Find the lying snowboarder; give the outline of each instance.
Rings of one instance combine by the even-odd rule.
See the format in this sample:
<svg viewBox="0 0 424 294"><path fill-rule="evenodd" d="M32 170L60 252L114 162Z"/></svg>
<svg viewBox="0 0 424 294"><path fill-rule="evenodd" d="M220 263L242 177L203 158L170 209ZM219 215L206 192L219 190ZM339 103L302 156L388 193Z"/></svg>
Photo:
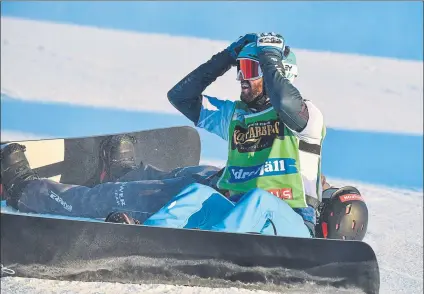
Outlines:
<svg viewBox="0 0 424 294"><path fill-rule="evenodd" d="M367 224L367 211L358 191L352 188L337 191L325 207L321 210L322 191L321 174L321 147L325 132L322 114L310 101L304 100L292 83L297 74L295 57L280 35L270 34L247 34L192 72L169 91L168 96L171 103L197 126L216 134L230 143L227 164L221 175L214 167L194 167L177 170L167 174L147 168L135 169L131 159L131 145L128 139L123 140L115 153L111 147L108 153L110 180L118 180L112 175L132 170L116 183L107 183L91 188L65 185L38 179L24 162L22 170L2 163L2 176L5 187L15 200L10 203L22 211L33 211L39 213L52 213L52 199L56 204L56 209L68 215L77 212L82 216L89 210L90 217L104 217L104 210L121 210L108 216L107 221L141 223L147 225L235 232L246 232L299 237L315 237L318 212L323 211L321 218L326 225L317 227L319 235L330 238L363 239ZM233 102L202 95L205 88L233 66L237 66L237 76L241 83L241 101ZM154 174L151 182L141 182L130 178L135 171L139 174ZM22 158L23 152L18 150L14 153L11 146L7 153ZM101 201L89 194L105 197ZM43 202L35 194L44 196ZM135 210L131 217L128 213L131 209ZM68 201L72 198L72 206Z"/></svg>
<svg viewBox="0 0 424 294"><path fill-rule="evenodd" d="M25 146L15 143L9 144L1 150L1 179L8 205L22 212L29 212L43 214L53 214L67 216L105 219L110 212L119 211L127 213L130 217L142 222L158 210L187 185L204 180L217 172L219 168L208 166L198 166L178 168L169 172L165 172L150 165L135 161L135 139L127 135L120 135L106 138L100 147L101 165L98 177L98 185L91 187L65 184L44 178L40 178L30 167L25 154Z"/></svg>

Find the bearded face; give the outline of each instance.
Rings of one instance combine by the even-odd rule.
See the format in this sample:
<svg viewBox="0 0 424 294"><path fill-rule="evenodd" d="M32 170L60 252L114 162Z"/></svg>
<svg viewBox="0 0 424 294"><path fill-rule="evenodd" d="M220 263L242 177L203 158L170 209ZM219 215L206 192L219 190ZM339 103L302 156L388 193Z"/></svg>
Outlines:
<svg viewBox="0 0 424 294"><path fill-rule="evenodd" d="M251 80L243 80L243 78L240 82L241 86L241 92L240 99L247 104L252 101L263 93L263 78L257 78L259 79Z"/></svg>

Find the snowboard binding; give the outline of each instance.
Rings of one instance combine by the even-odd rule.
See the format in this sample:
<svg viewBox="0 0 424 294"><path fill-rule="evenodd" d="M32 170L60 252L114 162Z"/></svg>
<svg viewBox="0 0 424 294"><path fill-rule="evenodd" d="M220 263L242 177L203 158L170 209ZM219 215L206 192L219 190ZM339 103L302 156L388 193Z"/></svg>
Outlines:
<svg viewBox="0 0 424 294"><path fill-rule="evenodd" d="M141 222L129 216L127 213L123 212L113 211L115 212L112 212L106 217L105 222L116 223L137 225L141 224L139 223Z"/></svg>
<svg viewBox="0 0 424 294"><path fill-rule="evenodd" d="M127 134L112 136L104 140L100 145L100 155L102 166L102 170L100 176L100 183L116 181L117 179L138 166L135 160L135 145L137 142L136 138ZM141 161L140 165L142 165Z"/></svg>
<svg viewBox="0 0 424 294"><path fill-rule="evenodd" d="M23 190L29 181L38 179L39 178L38 174L31 169L28 160L25 155L26 147L23 145L16 143L11 143L1 149L0 154L1 171L0 178L0 191L1 199L7 200L7 203L17 209L17 204Z"/></svg>

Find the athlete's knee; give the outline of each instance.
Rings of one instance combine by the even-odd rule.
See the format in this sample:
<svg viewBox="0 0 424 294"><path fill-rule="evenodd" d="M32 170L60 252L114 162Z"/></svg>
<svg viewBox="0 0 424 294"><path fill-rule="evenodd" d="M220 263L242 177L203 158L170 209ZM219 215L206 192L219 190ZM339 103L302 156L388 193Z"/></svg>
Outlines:
<svg viewBox="0 0 424 294"><path fill-rule="evenodd" d="M178 193L177 197L184 197L188 195L192 195L194 194L198 196L199 197L206 198L213 194L219 193L217 191L209 186L197 183L193 183L183 188L183 190L182 191Z"/></svg>
<svg viewBox="0 0 424 294"><path fill-rule="evenodd" d="M193 183L189 185L184 188L188 190L199 191L207 191L216 192L216 190L215 190L209 186L203 184L197 183Z"/></svg>
<svg viewBox="0 0 424 294"><path fill-rule="evenodd" d="M255 188L250 190L245 194L243 195L237 203L242 203L240 202L247 203L257 206L262 205L263 205L265 202L267 206L271 204L275 206L276 197L272 194L263 189L259 188Z"/></svg>

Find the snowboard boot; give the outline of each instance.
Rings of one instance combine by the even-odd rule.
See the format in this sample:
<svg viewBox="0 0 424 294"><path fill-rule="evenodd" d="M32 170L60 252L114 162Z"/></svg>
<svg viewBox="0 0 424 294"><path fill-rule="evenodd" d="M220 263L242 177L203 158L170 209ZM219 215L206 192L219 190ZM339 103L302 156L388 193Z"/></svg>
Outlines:
<svg viewBox="0 0 424 294"><path fill-rule="evenodd" d="M16 209L18 209L17 204L24 188L30 182L28 181L39 179L39 176L31 169L28 161L25 155L26 147L17 143L13 143L8 145L1 150L0 161L1 159L1 176L2 190L8 194L7 203Z"/></svg>
<svg viewBox="0 0 424 294"><path fill-rule="evenodd" d="M135 161L135 145L136 141L134 137L127 135L117 135L105 140L100 147L100 154L102 167L100 177L100 183L113 182L124 175L132 170L136 169L138 166Z"/></svg>
<svg viewBox="0 0 424 294"><path fill-rule="evenodd" d="M106 217L105 222L115 223L130 224L140 224L140 222L138 220L134 219L123 212L112 212Z"/></svg>

